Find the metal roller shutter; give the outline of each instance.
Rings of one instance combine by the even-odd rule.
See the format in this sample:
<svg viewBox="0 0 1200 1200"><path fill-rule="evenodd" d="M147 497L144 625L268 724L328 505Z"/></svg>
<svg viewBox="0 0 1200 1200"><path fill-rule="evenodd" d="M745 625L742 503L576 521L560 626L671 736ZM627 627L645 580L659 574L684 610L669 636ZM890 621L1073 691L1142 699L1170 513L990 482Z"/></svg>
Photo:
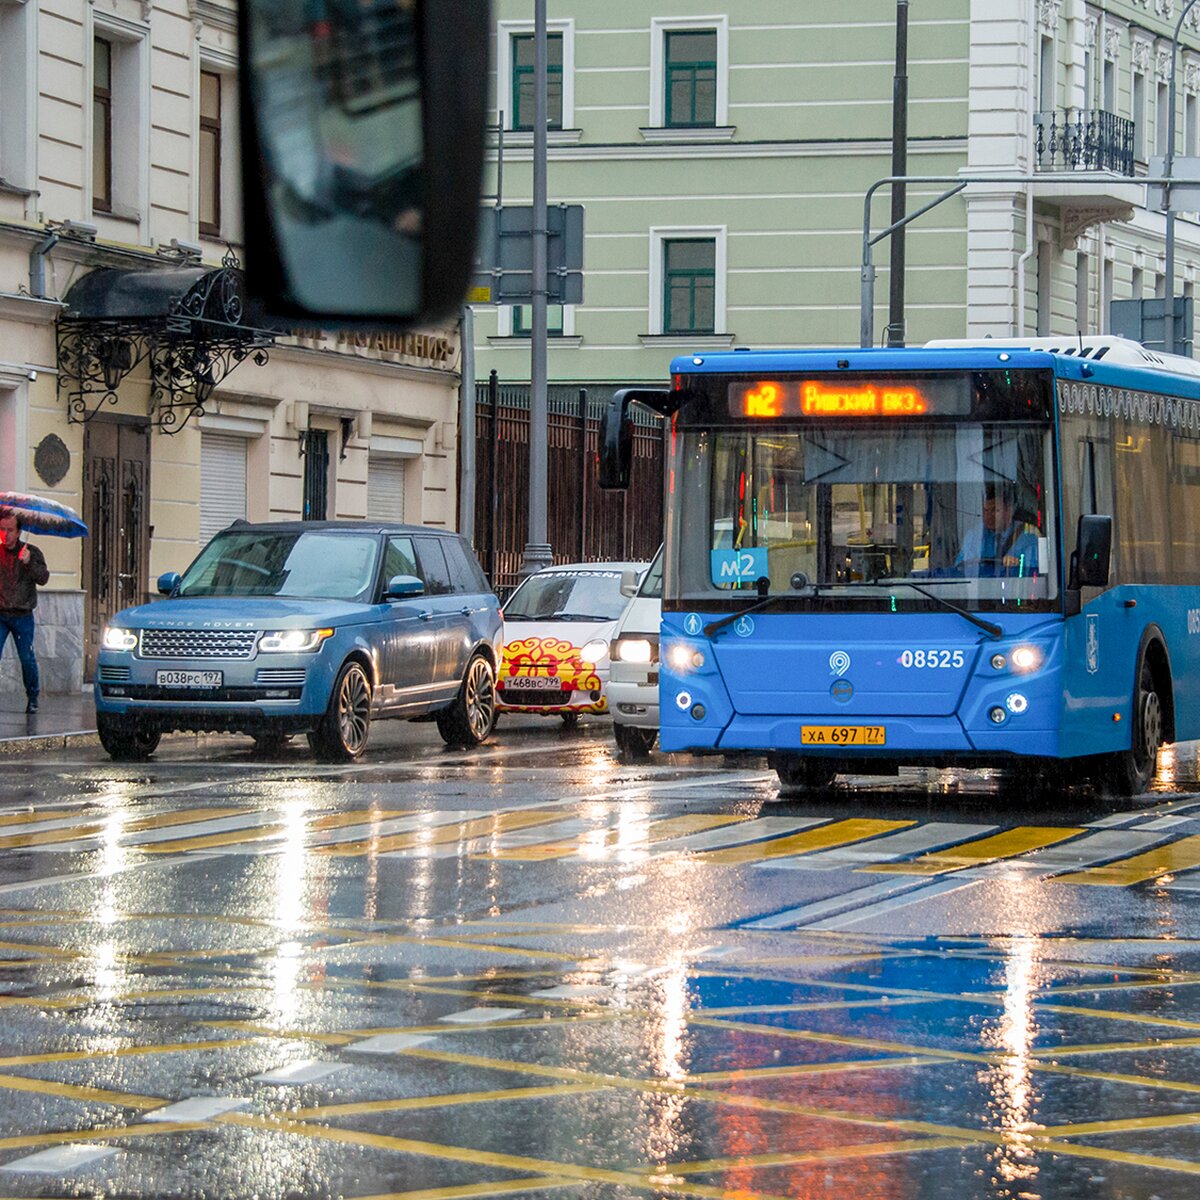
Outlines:
<svg viewBox="0 0 1200 1200"><path fill-rule="evenodd" d="M237 519L244 519L247 514L247 441L242 437L217 433L201 432L201 479L200 534L202 544Z"/></svg>
<svg viewBox="0 0 1200 1200"><path fill-rule="evenodd" d="M399 459L371 458L368 465L368 482L367 515L369 519L385 521L404 522L405 460Z"/></svg>

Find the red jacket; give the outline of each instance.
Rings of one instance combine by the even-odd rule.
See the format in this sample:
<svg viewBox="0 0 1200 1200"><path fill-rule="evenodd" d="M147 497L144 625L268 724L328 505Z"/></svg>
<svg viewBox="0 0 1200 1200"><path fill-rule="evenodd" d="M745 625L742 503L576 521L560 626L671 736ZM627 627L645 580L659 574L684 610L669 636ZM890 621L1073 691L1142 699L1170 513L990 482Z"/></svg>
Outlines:
<svg viewBox="0 0 1200 1200"><path fill-rule="evenodd" d="M43 554L37 547L18 540L15 546L0 545L0 616L25 616L33 611L37 604L36 587L48 583L49 573ZM28 561L20 562L19 556L22 549L29 549Z"/></svg>

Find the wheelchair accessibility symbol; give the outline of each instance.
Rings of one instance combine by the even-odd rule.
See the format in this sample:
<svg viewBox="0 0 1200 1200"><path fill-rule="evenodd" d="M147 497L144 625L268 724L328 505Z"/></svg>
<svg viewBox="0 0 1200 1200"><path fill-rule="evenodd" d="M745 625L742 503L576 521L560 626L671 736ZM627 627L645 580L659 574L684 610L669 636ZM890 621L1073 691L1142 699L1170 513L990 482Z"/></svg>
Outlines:
<svg viewBox="0 0 1200 1200"><path fill-rule="evenodd" d="M741 616L733 626L735 634L740 637L746 638L752 635L755 628L755 624L752 618L748 616Z"/></svg>
<svg viewBox="0 0 1200 1200"><path fill-rule="evenodd" d="M697 636L702 632L703 626L702 618L696 613L689 613L684 621L684 628L686 633L691 636Z"/></svg>

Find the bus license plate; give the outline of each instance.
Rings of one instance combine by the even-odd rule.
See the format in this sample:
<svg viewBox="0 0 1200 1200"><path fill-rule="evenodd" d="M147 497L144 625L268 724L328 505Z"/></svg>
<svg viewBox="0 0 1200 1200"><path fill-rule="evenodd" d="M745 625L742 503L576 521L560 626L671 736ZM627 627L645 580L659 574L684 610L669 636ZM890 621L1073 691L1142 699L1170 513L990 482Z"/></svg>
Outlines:
<svg viewBox="0 0 1200 1200"><path fill-rule="evenodd" d="M886 726L806 725L801 728L801 744L827 746L860 745L881 746L886 744Z"/></svg>
<svg viewBox="0 0 1200 1200"><path fill-rule="evenodd" d="M196 688L208 689L221 687L223 683L223 671L158 670L156 677L156 684L161 687Z"/></svg>

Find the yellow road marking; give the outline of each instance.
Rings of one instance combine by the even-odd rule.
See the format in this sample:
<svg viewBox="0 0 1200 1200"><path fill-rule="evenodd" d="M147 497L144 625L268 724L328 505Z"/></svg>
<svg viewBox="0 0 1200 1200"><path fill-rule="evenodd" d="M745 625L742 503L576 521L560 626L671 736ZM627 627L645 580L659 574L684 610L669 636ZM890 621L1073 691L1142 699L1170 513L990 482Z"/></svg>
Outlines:
<svg viewBox="0 0 1200 1200"><path fill-rule="evenodd" d="M1081 827L1035 827L1021 826L981 839L928 854L908 862L872 864L859 869L864 871L910 875L933 875L977 866L1007 858L1057 843L1085 832Z"/></svg>
<svg viewBox="0 0 1200 1200"><path fill-rule="evenodd" d="M0 1074L0 1089L28 1092L102 1103L124 1107L150 1109L162 1107L169 1102L159 1098L119 1092L83 1085L75 1085L53 1081L5 1074Z"/></svg>
<svg viewBox="0 0 1200 1200"><path fill-rule="evenodd" d="M742 815L690 814L656 821L649 821L630 827L598 829L592 833L581 833L577 838L508 849L501 848L475 857L538 861L566 857L577 854L585 855L592 851L607 850L627 841L629 850L636 851L656 843L726 825L742 823L750 819Z"/></svg>
<svg viewBox="0 0 1200 1200"><path fill-rule="evenodd" d="M871 838L879 835L915 825L915 821L892 821L855 818L831 823L797 834L725 849L703 852L694 855L695 861L727 865L733 865L785 857L838 846Z"/></svg>
<svg viewBox="0 0 1200 1200"><path fill-rule="evenodd" d="M250 826L240 830L231 830L142 846L135 849L150 853L173 853L205 849L219 846L260 841L289 835L296 831L297 826L284 823L265 826ZM363 810L322 815L314 820L304 819L304 834L356 825L365 825L410 814L412 810L400 810L375 813Z"/></svg>
<svg viewBox="0 0 1200 1200"><path fill-rule="evenodd" d="M409 1097L387 1100L343 1103L297 1110L288 1114L296 1120L327 1119L334 1117L482 1103L491 1103L499 1101L533 1099L593 1093L602 1088L594 1084L562 1084L551 1086L532 1086L498 1090Z"/></svg>
<svg viewBox="0 0 1200 1200"><path fill-rule="evenodd" d="M1058 1138L1091 1136L1101 1134L1109 1134L1142 1130L1188 1127L1200 1124L1200 1112L1191 1112L1083 1123L1060 1126L1043 1126L1038 1131L1041 1136Z"/></svg>
<svg viewBox="0 0 1200 1200"><path fill-rule="evenodd" d="M0 849L16 848L80 840L107 834L118 836L181 824L227 817L245 812L240 808L223 808L219 809L175 810L154 816L125 821L119 815L78 826L0 837Z"/></svg>
<svg viewBox="0 0 1200 1200"><path fill-rule="evenodd" d="M312 848L312 853L337 856L359 856L369 853L381 853L398 850L416 849L460 841L466 841L562 820L563 814L560 809L546 810L542 809L501 813L449 825L431 826L427 829L403 834L390 835L357 842Z"/></svg>
<svg viewBox="0 0 1200 1200"><path fill-rule="evenodd" d="M0 1067L9 1067L93 1059L121 1058L160 1054L167 1054L227 1048L237 1048L259 1044L258 1039L244 1038L196 1042L130 1046L122 1047L53 1052L0 1058Z"/></svg>
<svg viewBox="0 0 1200 1200"><path fill-rule="evenodd" d="M1051 882L1090 885L1125 887L1200 865L1200 835L1190 835L1173 842L1105 866L1094 867L1053 877Z"/></svg>
<svg viewBox="0 0 1200 1200"><path fill-rule="evenodd" d="M1200 1162L1166 1158L1107 1148L1094 1147L1049 1139L1034 1138L1024 1144L1027 1148L1067 1156L1112 1163L1121 1163L1200 1176Z"/></svg>
<svg viewBox="0 0 1200 1200"><path fill-rule="evenodd" d="M145 1124L79 1130L63 1132L0 1138L0 1151L59 1145L79 1141L106 1140L206 1130L208 1126L203 1122L172 1123L160 1122L150 1122Z"/></svg>
<svg viewBox="0 0 1200 1200"><path fill-rule="evenodd" d="M699 1083L737 1082L761 1079L784 1078L796 1075L830 1074L932 1065L943 1061L925 1056L911 1056L884 1059L850 1060L810 1063L791 1066L734 1069L722 1071L693 1073L687 1077L688 1084Z"/></svg>
<svg viewBox="0 0 1200 1200"><path fill-rule="evenodd" d="M701 1174L740 1168L763 1168L844 1159L852 1159L942 1149L963 1149L967 1143L966 1139L952 1138L919 1138L899 1141L832 1146L806 1151L785 1151L753 1155L738 1156L702 1161L666 1164L665 1170L672 1174Z"/></svg>
<svg viewBox="0 0 1200 1200"><path fill-rule="evenodd" d="M528 1178L439 1188L422 1189L397 1193L390 1193L358 1198L358 1200L471 1200L475 1197L487 1197L538 1191L567 1187L576 1188L580 1185L577 1180L558 1177L537 1176Z"/></svg>

